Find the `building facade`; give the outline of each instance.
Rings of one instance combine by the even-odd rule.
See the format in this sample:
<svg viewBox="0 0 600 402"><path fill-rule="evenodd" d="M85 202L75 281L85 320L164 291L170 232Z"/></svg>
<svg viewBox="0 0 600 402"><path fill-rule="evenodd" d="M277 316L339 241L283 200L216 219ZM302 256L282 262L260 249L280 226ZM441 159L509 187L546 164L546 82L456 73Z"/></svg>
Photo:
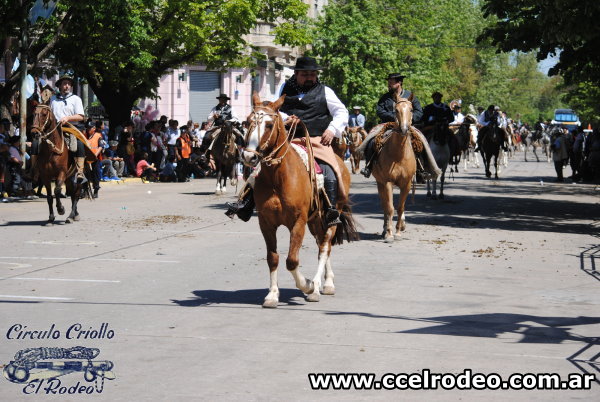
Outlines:
<svg viewBox="0 0 600 402"><path fill-rule="evenodd" d="M262 99L273 100L278 96L279 91L285 80L292 76L296 60L302 53L301 49L274 44L274 37L270 32L274 25L260 22L247 37L247 42L259 48L267 60L259 60L254 68L244 68L230 69L224 72L207 70L203 65L187 65L171 71L162 77L157 91L158 99L145 99L137 106L144 111L151 104L161 114L177 120L181 126L189 120L200 123L206 120L211 109L219 102L215 98L223 93L230 97L234 115L242 120L251 112L252 93L256 90ZM319 16L329 0L302 0L309 5L308 15L312 18Z"/></svg>

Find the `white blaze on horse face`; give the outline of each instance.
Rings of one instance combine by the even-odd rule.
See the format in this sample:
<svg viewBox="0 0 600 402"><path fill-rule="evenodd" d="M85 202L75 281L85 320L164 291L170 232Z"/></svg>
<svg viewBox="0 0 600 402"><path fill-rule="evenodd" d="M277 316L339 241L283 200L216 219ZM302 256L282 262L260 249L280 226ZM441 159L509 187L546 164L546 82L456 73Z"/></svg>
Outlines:
<svg viewBox="0 0 600 402"><path fill-rule="evenodd" d="M243 153L243 158L247 163L251 163L256 160L256 155L253 151L257 151L260 143L261 138L265 133L266 124L273 121L271 117L267 114L261 111L255 112L254 113L253 125L248 137L248 143Z"/></svg>

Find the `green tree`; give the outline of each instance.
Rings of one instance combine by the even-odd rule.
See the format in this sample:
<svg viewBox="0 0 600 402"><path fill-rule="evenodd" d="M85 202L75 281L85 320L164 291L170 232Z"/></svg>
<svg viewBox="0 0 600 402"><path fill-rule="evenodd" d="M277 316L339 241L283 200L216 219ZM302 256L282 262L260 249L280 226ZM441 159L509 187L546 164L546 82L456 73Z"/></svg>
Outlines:
<svg viewBox="0 0 600 402"><path fill-rule="evenodd" d="M244 38L258 22L276 23L275 33L279 42L291 45L300 45L309 42L308 30L303 22L308 7L300 0L210 0L62 0L53 18L31 28L30 35L36 37L36 46L46 50L41 56L54 55L56 66L73 71L79 76L85 78L108 113L112 127L128 119L131 108L138 99L154 96L160 77L172 69L187 63L202 63L210 67L225 69L231 66L249 65L253 53L246 51L251 47ZM0 6L4 6L0 32L4 37L19 36L21 22L34 0L23 0L25 7L11 0L0 0ZM19 80L14 74L11 80ZM14 87L5 92L12 93Z"/></svg>

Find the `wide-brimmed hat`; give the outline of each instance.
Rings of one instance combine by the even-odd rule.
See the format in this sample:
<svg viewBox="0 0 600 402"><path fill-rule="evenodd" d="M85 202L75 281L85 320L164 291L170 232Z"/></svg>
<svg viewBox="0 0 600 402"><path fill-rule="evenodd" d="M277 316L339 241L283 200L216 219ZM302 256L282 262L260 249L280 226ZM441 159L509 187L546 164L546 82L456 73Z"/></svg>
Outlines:
<svg viewBox="0 0 600 402"><path fill-rule="evenodd" d="M387 77L388 81L390 79L395 79L398 81L403 81L403 80L406 76L399 73L389 73Z"/></svg>
<svg viewBox="0 0 600 402"><path fill-rule="evenodd" d="M316 59L306 56L302 56L304 57L301 57L296 60L296 64L294 68L295 71L312 71L323 70L324 68L320 66L316 63Z"/></svg>
<svg viewBox="0 0 600 402"><path fill-rule="evenodd" d="M222 93L223 94L221 94L217 97L215 98L218 99L223 99L230 100L230 99L227 95Z"/></svg>
<svg viewBox="0 0 600 402"><path fill-rule="evenodd" d="M55 85L56 87L60 86L63 80L69 80L71 83L72 86L74 84L74 80L73 77L67 74L60 76L59 80L56 81Z"/></svg>
<svg viewBox="0 0 600 402"><path fill-rule="evenodd" d="M362 109L361 106L353 106L353 108L351 109L356 110L361 110Z"/></svg>

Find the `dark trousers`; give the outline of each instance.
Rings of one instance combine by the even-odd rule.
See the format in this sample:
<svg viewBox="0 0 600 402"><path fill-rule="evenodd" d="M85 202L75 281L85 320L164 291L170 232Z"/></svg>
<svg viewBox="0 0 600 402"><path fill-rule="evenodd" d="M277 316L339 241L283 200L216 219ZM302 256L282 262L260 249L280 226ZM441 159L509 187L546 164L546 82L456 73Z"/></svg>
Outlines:
<svg viewBox="0 0 600 402"><path fill-rule="evenodd" d="M563 180L563 162L562 160L560 161L555 161L554 164L557 175L557 177L559 180Z"/></svg>
<svg viewBox="0 0 600 402"><path fill-rule="evenodd" d="M189 174L189 158L183 158L178 161L176 170L178 179L178 181L182 182L186 180L188 178Z"/></svg>

